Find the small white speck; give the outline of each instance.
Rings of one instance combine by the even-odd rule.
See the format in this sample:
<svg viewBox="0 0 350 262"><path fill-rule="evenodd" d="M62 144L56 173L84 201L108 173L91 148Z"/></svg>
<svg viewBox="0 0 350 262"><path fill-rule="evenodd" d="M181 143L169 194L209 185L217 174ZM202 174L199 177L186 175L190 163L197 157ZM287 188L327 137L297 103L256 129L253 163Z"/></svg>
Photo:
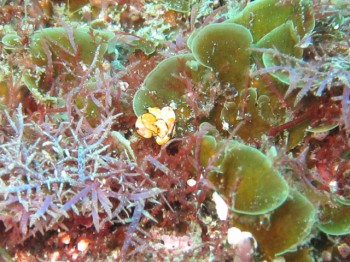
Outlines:
<svg viewBox="0 0 350 262"><path fill-rule="evenodd" d="M194 179L191 179L187 180L187 185L190 187L192 187L196 185L196 181Z"/></svg>
<svg viewBox="0 0 350 262"><path fill-rule="evenodd" d="M228 124L225 120L224 122L223 120L222 125L223 130L228 131L229 129L229 122Z"/></svg>
<svg viewBox="0 0 350 262"><path fill-rule="evenodd" d="M329 183L329 187L331 192L334 193L338 191L338 185L337 181L334 180Z"/></svg>

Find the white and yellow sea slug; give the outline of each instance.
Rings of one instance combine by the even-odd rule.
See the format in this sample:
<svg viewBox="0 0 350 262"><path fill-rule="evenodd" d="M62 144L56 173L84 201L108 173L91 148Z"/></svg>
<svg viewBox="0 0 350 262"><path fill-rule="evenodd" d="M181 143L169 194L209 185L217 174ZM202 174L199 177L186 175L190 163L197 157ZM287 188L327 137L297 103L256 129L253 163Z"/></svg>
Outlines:
<svg viewBox="0 0 350 262"><path fill-rule="evenodd" d="M155 137L157 144L162 145L168 142L175 132L175 119L176 119L174 110L170 107L165 107L161 109L155 107L152 108L148 108L148 113L142 114L144 115L139 116L135 124L137 133L144 138L148 138Z"/></svg>

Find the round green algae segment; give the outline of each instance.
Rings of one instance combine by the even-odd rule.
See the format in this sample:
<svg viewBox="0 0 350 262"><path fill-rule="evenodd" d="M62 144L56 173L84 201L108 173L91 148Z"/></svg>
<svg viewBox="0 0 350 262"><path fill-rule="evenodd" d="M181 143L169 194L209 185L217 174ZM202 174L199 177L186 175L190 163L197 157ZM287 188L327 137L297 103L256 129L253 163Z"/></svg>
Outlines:
<svg viewBox="0 0 350 262"><path fill-rule="evenodd" d="M209 179L226 198L232 198L232 210L238 213L255 215L267 213L275 209L283 203L288 196L289 190L288 184L280 174L274 168L270 160L265 155L255 148L245 145L241 143L232 141L227 144L223 154L215 164L217 168L213 172L209 174ZM204 136L201 148L201 152L200 159L203 166L207 165L212 157L218 152L223 145L223 141L216 143L215 139L211 136Z"/></svg>
<svg viewBox="0 0 350 262"><path fill-rule="evenodd" d="M241 230L250 231L257 241L262 252L271 259L287 252L294 251L310 234L316 219L316 210L312 203L304 196L296 190L292 189L288 198L284 203L270 214L269 220L262 224L259 217L240 217L237 225Z"/></svg>
<svg viewBox="0 0 350 262"><path fill-rule="evenodd" d="M17 48L21 45L21 39L18 35L14 33L9 33L11 34L7 34L2 37L1 41L3 44L5 49L7 49L11 50Z"/></svg>
<svg viewBox="0 0 350 262"><path fill-rule="evenodd" d="M216 139L212 136L210 135L206 135L205 137L204 135L202 142L201 141L200 156L200 161L201 165L207 167L209 164L218 167L219 170L220 168L220 163L222 162L223 158L225 155L225 153L221 154L216 160L215 162L212 162L217 155L221 148L225 146L225 141L223 140L217 143Z"/></svg>
<svg viewBox="0 0 350 262"><path fill-rule="evenodd" d="M294 26L292 21L288 21L288 22L281 25L277 27L271 31L258 41L256 44L257 47L266 48L275 48L280 52L284 54L288 54L296 57L301 58L302 54L302 49L295 46L300 42L300 38Z"/></svg>
<svg viewBox="0 0 350 262"><path fill-rule="evenodd" d="M280 206L287 198L289 190L288 184L280 174L276 171L271 162L265 155L255 148L236 142L231 142L228 150L221 164L224 177L224 186L223 191L225 196L232 196L232 209L238 213L251 214L264 214ZM234 187L238 187L234 193Z"/></svg>
<svg viewBox="0 0 350 262"><path fill-rule="evenodd" d="M222 84L230 84L238 90L244 89L247 73L249 72L250 62L250 53L249 49L253 40L250 32L244 27L240 25L232 23L220 23L218 24L211 24L206 26L199 31L194 33L188 44L195 58L204 65L213 69L218 75L218 77Z"/></svg>
<svg viewBox="0 0 350 262"><path fill-rule="evenodd" d="M64 61L71 62L75 61L75 56L74 45L82 60L87 65L91 64L95 57L98 50L97 57L98 59L102 58L107 49L107 42L114 37L114 33L107 30L94 30L89 27L84 27L72 28L72 32L74 43L71 43L67 29L62 27L56 27L52 28L47 28L39 30L31 37L30 49L34 61L37 65L42 66L47 64L47 55L42 47L44 43L48 46L54 57Z"/></svg>
<svg viewBox="0 0 350 262"><path fill-rule="evenodd" d="M254 42L257 42L273 29L290 20L294 22L292 23L296 26L299 36L302 37L306 34L312 31L315 25L315 21L312 9L312 1L306 0L289 0L285 1L273 0L257 0L247 5L237 16L236 16L226 21L228 23L235 23L240 24L249 29L254 39Z"/></svg>
<svg viewBox="0 0 350 262"><path fill-rule="evenodd" d="M319 230L320 230L325 233L331 235L345 235L350 233L350 207L349 205L345 205L337 204L337 205L332 207L330 206L324 206L321 208L320 217L320 223L318 226Z"/></svg>
<svg viewBox="0 0 350 262"><path fill-rule="evenodd" d="M296 46L299 42L300 38L292 22L288 20L288 22L277 27L270 32L261 39L256 44L257 47L266 48L273 48L284 54L291 55L297 58L302 58L302 49ZM279 63L271 54L265 53L262 56L263 63L266 68L271 67L277 66ZM289 74L285 72L275 72L270 74L275 78L283 83L289 84Z"/></svg>

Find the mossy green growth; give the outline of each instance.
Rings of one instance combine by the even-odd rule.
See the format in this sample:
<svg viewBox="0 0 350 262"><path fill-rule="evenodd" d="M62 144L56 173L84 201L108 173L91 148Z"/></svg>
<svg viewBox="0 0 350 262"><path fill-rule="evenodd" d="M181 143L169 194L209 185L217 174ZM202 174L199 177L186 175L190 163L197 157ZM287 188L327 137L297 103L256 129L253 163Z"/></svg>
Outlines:
<svg viewBox="0 0 350 262"><path fill-rule="evenodd" d="M133 108L136 115L139 116L145 113L148 107L156 107L161 108L167 106L171 106L175 109L177 130L186 129L189 125L189 119L193 118L193 110L190 105L193 101L193 97L191 97L191 91L196 92L196 94L203 94L203 99L207 99L207 95L209 92L211 78L212 74L209 69L203 66L196 61L192 54L185 54L171 57L166 59L157 65L147 76L142 87L135 93L133 100ZM205 103L197 95L195 103ZM195 85L200 82L202 90L196 90ZM191 86L189 86L195 90L188 90L189 79L191 82Z"/></svg>
<svg viewBox="0 0 350 262"><path fill-rule="evenodd" d="M263 222L258 216L254 217L240 217L236 224L240 229L251 232L256 239L263 254L271 259L287 252L296 250L297 246L303 243L310 234L313 226L316 220L316 210L310 201L304 196L296 190L290 190L290 195L284 203L270 214L268 220Z"/></svg>
<svg viewBox="0 0 350 262"><path fill-rule="evenodd" d="M197 60L204 65L214 70L222 84L229 84L238 90L240 90L244 88L247 75L249 73L250 61L250 47L253 39L249 31L243 26L231 23L222 23L218 24L211 24L204 27L199 32L195 32L193 36L189 39L188 45Z"/></svg>
<svg viewBox="0 0 350 262"><path fill-rule="evenodd" d="M186 13L190 11L190 1L188 0L162 0L162 1L167 8L178 12L185 13Z"/></svg>
<svg viewBox="0 0 350 262"><path fill-rule="evenodd" d="M232 204L231 209L235 212L245 214L265 214L279 207L288 197L289 187L286 181L272 165L272 163L263 153L256 149L233 140L225 145L226 141L222 141L216 142L214 136L204 136L201 148L200 160L202 165L207 166L216 154L223 152L215 163L211 163L214 167L209 174L208 178L226 198L232 198Z"/></svg>
<svg viewBox="0 0 350 262"><path fill-rule="evenodd" d="M284 1L272 0L256 0L250 4L234 17L225 22L241 24L249 29L254 39L255 44L267 34L275 28L289 21L292 21L296 28L299 36L302 37L306 34L312 31L315 25L315 21L312 9L312 1L308 0L288 0Z"/></svg>
<svg viewBox="0 0 350 262"><path fill-rule="evenodd" d="M48 60L47 55L42 45L47 45L54 58L52 59L58 59L62 61L74 63L76 59L77 55L79 55L84 63L88 65L91 64L95 57L99 60L103 56L107 49L107 43L115 34L107 30L95 30L89 27L82 27L72 28L72 32L68 32L64 27L55 27L53 28L47 28L39 30L31 37L30 49L31 55L32 53L34 63L40 66L46 65ZM70 40L69 34L73 36Z"/></svg>
<svg viewBox="0 0 350 262"><path fill-rule="evenodd" d="M320 216L320 223L318 226L319 230L327 234L332 235L345 235L350 233L350 205L345 205L337 204L334 206L330 206L326 205L321 207Z"/></svg>

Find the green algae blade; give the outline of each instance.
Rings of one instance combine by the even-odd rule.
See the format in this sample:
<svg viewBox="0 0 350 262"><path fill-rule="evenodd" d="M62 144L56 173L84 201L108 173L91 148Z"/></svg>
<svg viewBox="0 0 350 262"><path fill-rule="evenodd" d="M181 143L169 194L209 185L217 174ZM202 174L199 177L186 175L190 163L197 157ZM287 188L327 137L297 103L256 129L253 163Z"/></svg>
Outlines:
<svg viewBox="0 0 350 262"><path fill-rule="evenodd" d="M312 31L315 25L315 21L312 6L312 2L307 0L289 0L285 1L271 0L258 0L249 4L236 16L225 22L241 24L250 30L255 42L257 42L273 29L285 23L289 20L293 22L297 29L299 36L302 37L306 34Z"/></svg>
<svg viewBox="0 0 350 262"><path fill-rule="evenodd" d="M237 226L241 229L252 233L257 241L261 251L265 256L271 259L286 253L291 252L296 250L298 246L303 244L305 240L309 237L314 224L316 220L316 210L312 203L303 195L296 190L292 189L289 196L286 201L269 215L265 220L258 216L241 216L237 222Z"/></svg>
<svg viewBox="0 0 350 262"><path fill-rule="evenodd" d="M339 205L332 207L328 206L324 206L321 208L320 219L320 224L318 227L321 231L327 234L334 235L345 235L350 233L350 206L348 205Z"/></svg>
<svg viewBox="0 0 350 262"><path fill-rule="evenodd" d="M196 33L189 42L189 46L192 51L195 58L202 64L214 70L222 84L229 84L238 90L240 90L244 88L247 75L249 71L250 61L250 48L252 41L252 37L249 31L244 27L240 25L231 23L222 23L220 24L213 24L206 26Z"/></svg>
<svg viewBox="0 0 350 262"><path fill-rule="evenodd" d="M232 204L231 209L238 213L255 215L267 213L277 208L287 199L289 192L289 186L282 176L276 171L271 162L263 153L256 149L238 142L230 142L226 147L222 154L216 163L216 169L209 174L209 179L226 198L232 198ZM212 137L205 139L201 149L201 154L200 158L203 165L207 164L209 159L213 157L219 150L223 145L222 141L218 143Z"/></svg>

